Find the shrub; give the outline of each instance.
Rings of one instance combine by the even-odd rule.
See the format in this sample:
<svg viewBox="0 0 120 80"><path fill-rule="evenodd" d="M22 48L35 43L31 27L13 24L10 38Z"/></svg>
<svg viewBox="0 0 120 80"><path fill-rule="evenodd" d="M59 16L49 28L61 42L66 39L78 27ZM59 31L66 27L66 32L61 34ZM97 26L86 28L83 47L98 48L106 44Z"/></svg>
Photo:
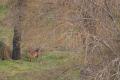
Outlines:
<svg viewBox="0 0 120 80"><path fill-rule="evenodd" d="M11 52L10 47L5 44L4 42L0 41L0 57L2 60L11 59Z"/></svg>

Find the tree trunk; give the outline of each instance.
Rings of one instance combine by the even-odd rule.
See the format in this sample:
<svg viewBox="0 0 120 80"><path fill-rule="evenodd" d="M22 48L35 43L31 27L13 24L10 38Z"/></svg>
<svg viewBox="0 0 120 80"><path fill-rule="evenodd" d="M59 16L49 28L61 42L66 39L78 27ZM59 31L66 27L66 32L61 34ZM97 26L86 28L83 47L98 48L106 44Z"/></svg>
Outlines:
<svg viewBox="0 0 120 80"><path fill-rule="evenodd" d="M21 46L20 48L21 40L21 30L20 32L19 27L16 26L14 29L14 33L13 42L13 48L12 59L16 60L21 58Z"/></svg>
<svg viewBox="0 0 120 80"><path fill-rule="evenodd" d="M21 29L22 23L23 19L22 21L23 14L23 10L22 9L24 0L17 0L15 5L13 9L14 12L12 13L15 15L15 19L13 20L15 20L14 25L14 30L13 43L13 47L12 58L13 60L17 60L21 58Z"/></svg>

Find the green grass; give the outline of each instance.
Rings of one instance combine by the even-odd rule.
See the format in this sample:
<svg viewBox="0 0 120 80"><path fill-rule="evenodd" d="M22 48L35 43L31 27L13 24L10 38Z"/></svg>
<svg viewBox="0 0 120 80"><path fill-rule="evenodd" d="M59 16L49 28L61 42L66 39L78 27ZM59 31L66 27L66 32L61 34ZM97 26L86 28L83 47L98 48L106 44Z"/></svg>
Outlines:
<svg viewBox="0 0 120 80"><path fill-rule="evenodd" d="M74 54L63 52L53 51L55 52L48 52L42 55L42 57L38 57L40 58L34 60L31 62L30 62L26 59L25 61L24 59L16 61L11 60L9 61L0 61L0 76L4 75L3 74L3 72L5 76L3 76L3 78L7 78L7 80L35 80L33 79L38 80L65 80L66 77L72 78L69 80L80 80L78 79L79 77L79 70L73 70L72 68L65 73L66 74L61 74L63 71L71 66L73 66L73 63L76 64L74 63L78 64L73 58L72 60L72 56L74 56ZM57 76L61 76L57 78L56 78ZM79 63L80 65L80 62ZM1 80L1 77L0 78Z"/></svg>
<svg viewBox="0 0 120 80"><path fill-rule="evenodd" d="M0 20L2 20L5 16L5 15L7 12L8 11L6 6L5 5L1 5L0 3Z"/></svg>

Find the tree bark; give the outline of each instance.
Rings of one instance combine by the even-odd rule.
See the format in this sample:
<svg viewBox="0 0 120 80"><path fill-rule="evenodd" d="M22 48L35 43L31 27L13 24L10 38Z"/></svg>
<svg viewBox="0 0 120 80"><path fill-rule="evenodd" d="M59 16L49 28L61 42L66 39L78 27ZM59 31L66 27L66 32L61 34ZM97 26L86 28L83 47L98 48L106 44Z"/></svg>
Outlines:
<svg viewBox="0 0 120 80"><path fill-rule="evenodd" d="M15 26L14 28L14 32L13 43L13 49L12 58L13 60L17 60L21 58L21 46L20 48L21 42L21 30L20 32L19 27Z"/></svg>
<svg viewBox="0 0 120 80"><path fill-rule="evenodd" d="M22 23L23 19L22 21L23 14L23 10L22 9L24 0L17 0L15 5L13 9L13 12L15 16L15 17L14 21L15 19L14 26L14 30L13 43L13 47L12 58L13 60L17 60L21 59L21 29Z"/></svg>

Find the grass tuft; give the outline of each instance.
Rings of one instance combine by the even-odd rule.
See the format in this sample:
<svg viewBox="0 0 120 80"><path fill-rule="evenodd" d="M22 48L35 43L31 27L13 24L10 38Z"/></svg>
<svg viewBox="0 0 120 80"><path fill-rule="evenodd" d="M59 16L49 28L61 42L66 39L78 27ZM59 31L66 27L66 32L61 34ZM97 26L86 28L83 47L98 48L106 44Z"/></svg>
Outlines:
<svg viewBox="0 0 120 80"><path fill-rule="evenodd" d="M2 5L0 5L0 20L2 20L5 16L5 15L7 12L8 11L6 6Z"/></svg>

